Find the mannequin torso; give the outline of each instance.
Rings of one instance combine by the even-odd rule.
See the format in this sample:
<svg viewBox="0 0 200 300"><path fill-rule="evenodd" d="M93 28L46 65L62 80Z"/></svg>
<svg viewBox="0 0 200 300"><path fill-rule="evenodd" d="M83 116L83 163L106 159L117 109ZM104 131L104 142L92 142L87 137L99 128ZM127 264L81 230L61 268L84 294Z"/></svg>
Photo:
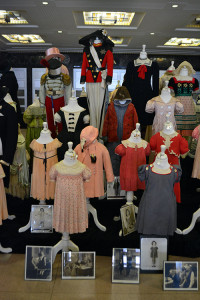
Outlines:
<svg viewBox="0 0 200 300"><path fill-rule="evenodd" d="M152 171L153 171L159 174L166 174L170 173L170 164L168 162L168 158L166 154L164 153L166 149L166 147L167 146L163 145L161 147L161 152L157 155L155 160L153 164Z"/></svg>
<svg viewBox="0 0 200 300"><path fill-rule="evenodd" d="M53 138L51 137L51 133L49 129L48 131L47 124L45 121L43 124L44 129L41 131L40 136L36 141L40 144L47 144L53 141Z"/></svg>

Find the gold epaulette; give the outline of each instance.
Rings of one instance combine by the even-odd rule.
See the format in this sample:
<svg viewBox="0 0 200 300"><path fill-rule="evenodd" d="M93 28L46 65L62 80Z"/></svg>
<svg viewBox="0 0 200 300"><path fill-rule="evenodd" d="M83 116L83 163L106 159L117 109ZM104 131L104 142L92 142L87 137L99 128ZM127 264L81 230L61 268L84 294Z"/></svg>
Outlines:
<svg viewBox="0 0 200 300"><path fill-rule="evenodd" d="M62 73L61 72L62 78L62 82L63 80L64 85L70 85L71 81L71 79L69 75Z"/></svg>
<svg viewBox="0 0 200 300"><path fill-rule="evenodd" d="M43 85L45 84L48 73L46 73L42 75L40 80L40 84Z"/></svg>

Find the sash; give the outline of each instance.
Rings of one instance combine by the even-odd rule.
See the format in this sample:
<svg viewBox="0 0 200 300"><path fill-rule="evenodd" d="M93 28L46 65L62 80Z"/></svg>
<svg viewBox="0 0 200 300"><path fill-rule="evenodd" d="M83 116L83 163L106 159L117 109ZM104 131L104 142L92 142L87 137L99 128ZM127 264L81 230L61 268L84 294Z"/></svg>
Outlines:
<svg viewBox="0 0 200 300"><path fill-rule="evenodd" d="M94 45L90 46L90 52L98 68L102 68L102 66L97 53L94 46L92 46ZM106 80L107 72L106 70L102 70L101 73L102 80L101 85L102 88L106 88Z"/></svg>

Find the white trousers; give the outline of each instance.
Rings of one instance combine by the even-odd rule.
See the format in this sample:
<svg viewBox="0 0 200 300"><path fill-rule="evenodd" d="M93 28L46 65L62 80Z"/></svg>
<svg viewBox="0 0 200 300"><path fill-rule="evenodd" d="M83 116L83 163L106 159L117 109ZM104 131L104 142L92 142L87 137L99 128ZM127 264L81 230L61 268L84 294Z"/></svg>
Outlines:
<svg viewBox="0 0 200 300"><path fill-rule="evenodd" d="M101 138L102 134L103 124L105 116L105 106L107 99L107 86L106 88L102 88L101 86L101 82L97 82L99 83L86 83L86 90L88 97L88 105L90 113L90 125L94 126L94 127L98 128L99 132L99 135Z"/></svg>

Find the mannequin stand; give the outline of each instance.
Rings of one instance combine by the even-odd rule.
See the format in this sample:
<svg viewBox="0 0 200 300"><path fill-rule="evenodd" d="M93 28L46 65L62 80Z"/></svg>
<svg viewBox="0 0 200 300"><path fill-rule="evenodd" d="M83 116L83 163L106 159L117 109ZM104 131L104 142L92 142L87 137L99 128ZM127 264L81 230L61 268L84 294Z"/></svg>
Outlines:
<svg viewBox="0 0 200 300"><path fill-rule="evenodd" d="M66 252L70 250L76 252L80 251L79 250L79 247L73 243L70 239L69 233L65 232L64 232L62 236L62 238L54 247L53 245L52 256L52 261L54 262L55 259L58 252L61 250L64 252Z"/></svg>
<svg viewBox="0 0 200 300"><path fill-rule="evenodd" d="M90 204L90 202L89 198L86 198L86 201L88 213L91 213L94 219L94 221L96 225L100 230L105 231L106 231L106 227L101 224L100 223L97 216L97 212L95 208Z"/></svg>
<svg viewBox="0 0 200 300"><path fill-rule="evenodd" d="M1 244L0 242L0 252L5 253L11 253L12 252L12 248L4 248Z"/></svg>
<svg viewBox="0 0 200 300"><path fill-rule="evenodd" d="M192 231L196 223L196 222L200 222L200 208L195 212L193 214L191 224L185 229L180 233L178 234L182 234L185 235Z"/></svg>

